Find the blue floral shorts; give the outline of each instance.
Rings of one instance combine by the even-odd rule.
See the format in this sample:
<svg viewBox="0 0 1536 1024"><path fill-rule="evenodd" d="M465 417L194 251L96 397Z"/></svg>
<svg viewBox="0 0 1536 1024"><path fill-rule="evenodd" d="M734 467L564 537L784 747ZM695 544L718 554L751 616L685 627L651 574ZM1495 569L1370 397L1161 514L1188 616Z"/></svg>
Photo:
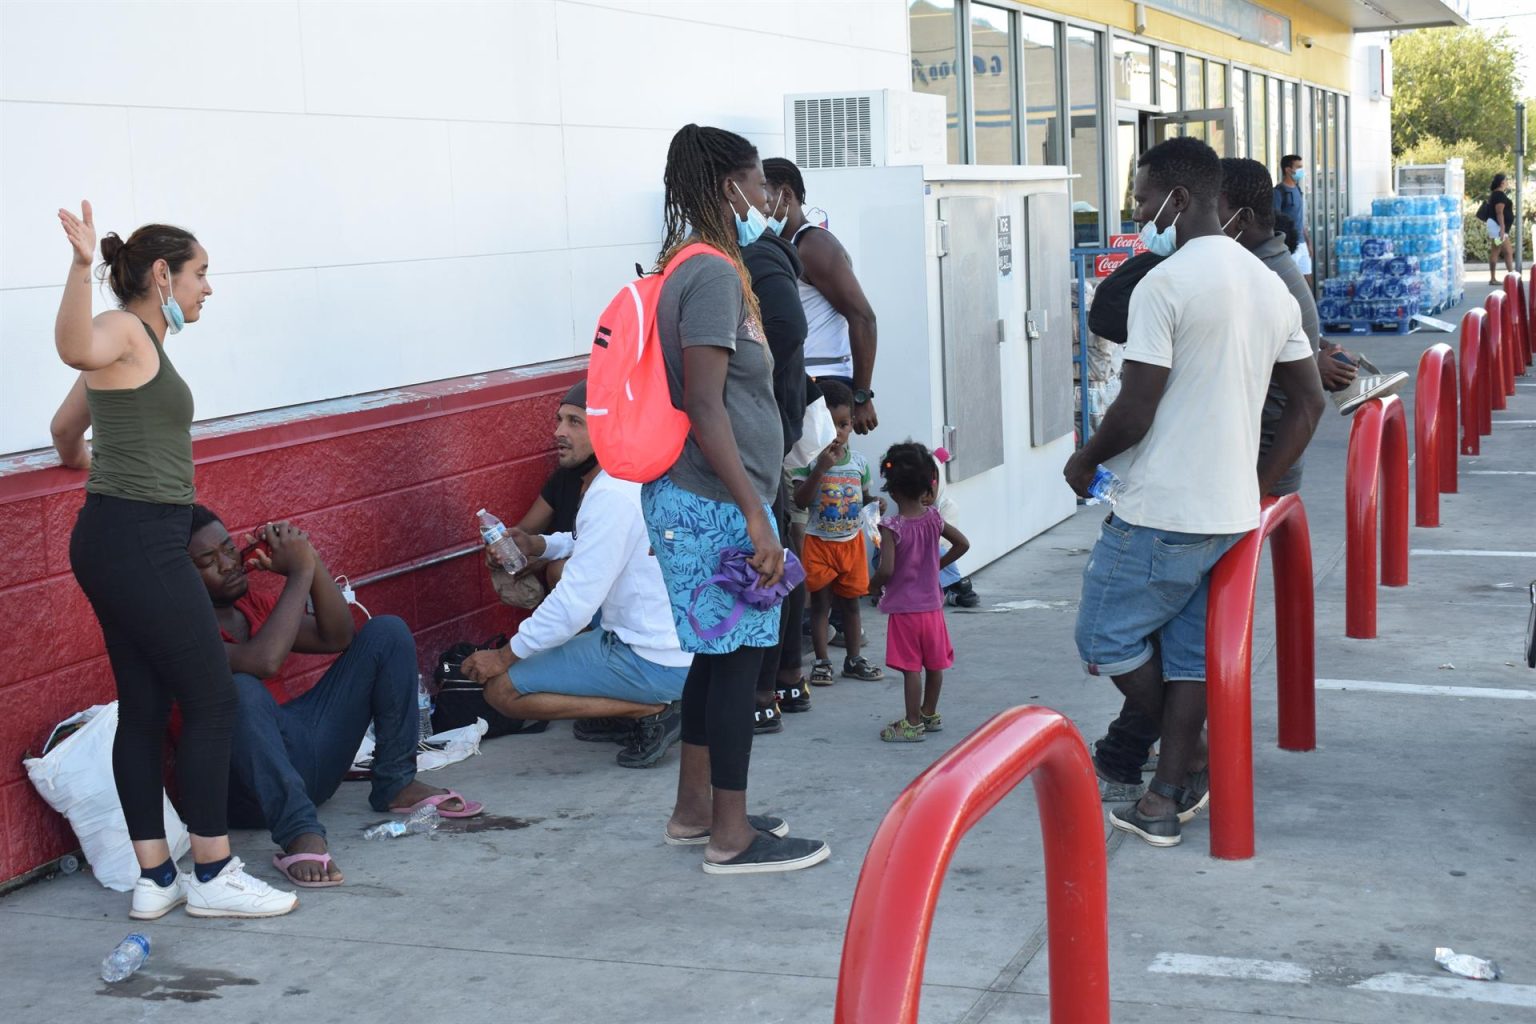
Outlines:
<svg viewBox="0 0 1536 1024"><path fill-rule="evenodd" d="M706 641L699 638L688 620L695 590L718 571L721 552L730 547L751 548L745 517L735 503L715 501L684 490L664 476L642 488L642 507L650 541L667 587L680 646L686 653L725 654L742 647L776 647L779 642L780 608L761 610L746 606L737 624L722 636ZM714 586L701 593L693 614L706 628L725 619L735 605L735 597Z"/></svg>

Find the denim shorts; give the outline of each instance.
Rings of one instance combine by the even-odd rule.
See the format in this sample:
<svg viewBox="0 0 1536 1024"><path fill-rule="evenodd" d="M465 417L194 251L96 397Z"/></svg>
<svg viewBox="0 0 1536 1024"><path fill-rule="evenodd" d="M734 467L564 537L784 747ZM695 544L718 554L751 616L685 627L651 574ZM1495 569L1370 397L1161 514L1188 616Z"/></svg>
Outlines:
<svg viewBox="0 0 1536 1024"><path fill-rule="evenodd" d="M1111 514L1105 521L1085 569L1075 636L1080 657L1088 674L1110 676L1127 674L1161 653L1163 679L1204 681L1206 672L1206 614L1210 570L1244 534L1213 535L1189 534L1131 525Z"/></svg>
<svg viewBox="0 0 1536 1024"><path fill-rule="evenodd" d="M538 653L513 665L509 674L514 688L521 694L547 693L608 698L640 704L661 704L680 700L689 668L664 666L646 660L613 634L598 628L577 635L560 647Z"/></svg>

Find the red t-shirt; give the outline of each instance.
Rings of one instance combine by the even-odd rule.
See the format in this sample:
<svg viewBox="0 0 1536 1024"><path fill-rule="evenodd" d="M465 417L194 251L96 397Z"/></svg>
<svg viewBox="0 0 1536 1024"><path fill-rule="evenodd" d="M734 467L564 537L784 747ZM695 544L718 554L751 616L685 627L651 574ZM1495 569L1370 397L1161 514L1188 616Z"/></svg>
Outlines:
<svg viewBox="0 0 1536 1024"><path fill-rule="evenodd" d="M260 630L275 609L278 600L275 596L248 589L246 595L236 601L233 607L247 619L249 626L249 636L254 637ZM281 681L281 672L275 676L263 681L266 687L280 706L289 700L288 691ZM227 643L240 643L240 641L221 629L221 639Z"/></svg>

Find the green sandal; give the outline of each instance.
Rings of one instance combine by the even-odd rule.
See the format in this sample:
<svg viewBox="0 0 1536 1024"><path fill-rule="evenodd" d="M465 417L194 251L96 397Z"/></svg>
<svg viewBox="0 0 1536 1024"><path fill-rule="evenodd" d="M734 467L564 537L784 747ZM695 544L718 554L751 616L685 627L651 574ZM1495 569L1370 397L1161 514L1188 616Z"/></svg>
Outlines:
<svg viewBox="0 0 1536 1024"><path fill-rule="evenodd" d="M930 733L936 733L942 731L942 719L940 714L936 712L932 715L921 713L921 720L925 732Z"/></svg>
<svg viewBox="0 0 1536 1024"><path fill-rule="evenodd" d="M883 728L880 734L881 741L902 743L921 742L925 740L925 727L921 724L913 724L903 718L891 723Z"/></svg>

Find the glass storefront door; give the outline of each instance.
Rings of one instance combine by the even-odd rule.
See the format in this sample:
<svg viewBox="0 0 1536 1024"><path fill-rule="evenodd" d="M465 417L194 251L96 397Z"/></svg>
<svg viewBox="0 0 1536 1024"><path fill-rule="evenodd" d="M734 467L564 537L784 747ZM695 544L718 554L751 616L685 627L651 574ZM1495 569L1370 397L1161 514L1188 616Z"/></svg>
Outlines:
<svg viewBox="0 0 1536 1024"><path fill-rule="evenodd" d="M1154 144L1168 138L1183 135L1189 135L1209 140L1221 157L1235 157L1233 124L1234 112L1230 106L1151 115L1151 120Z"/></svg>

